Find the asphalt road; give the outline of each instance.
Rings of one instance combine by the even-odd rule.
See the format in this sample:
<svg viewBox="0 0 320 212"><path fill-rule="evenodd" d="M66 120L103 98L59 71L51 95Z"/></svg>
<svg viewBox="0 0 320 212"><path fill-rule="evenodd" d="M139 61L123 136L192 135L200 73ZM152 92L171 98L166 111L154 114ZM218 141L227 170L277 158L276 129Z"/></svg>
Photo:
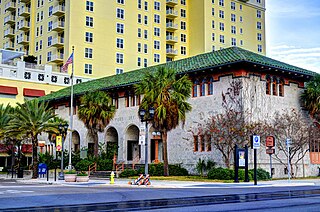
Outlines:
<svg viewBox="0 0 320 212"><path fill-rule="evenodd" d="M88 184L87 186L45 185L19 184L14 181L0 181L0 211L128 211L132 210L139 211L147 210L160 211L263 211L302 211L320 211L320 187L316 186L292 187L257 187L239 188L235 187L213 188L208 187L198 188L157 188L137 187L117 188L99 184Z"/></svg>

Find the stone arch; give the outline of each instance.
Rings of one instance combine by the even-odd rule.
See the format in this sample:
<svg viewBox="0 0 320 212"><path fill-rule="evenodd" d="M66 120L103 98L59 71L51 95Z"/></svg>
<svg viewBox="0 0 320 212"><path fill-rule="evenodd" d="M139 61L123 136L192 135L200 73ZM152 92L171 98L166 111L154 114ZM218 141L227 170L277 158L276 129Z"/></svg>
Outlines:
<svg viewBox="0 0 320 212"><path fill-rule="evenodd" d="M119 154L119 136L117 131L115 127L109 127L106 131L105 135L105 139L106 151L108 159L116 159L118 154Z"/></svg>
<svg viewBox="0 0 320 212"><path fill-rule="evenodd" d="M72 147L73 151L80 151L80 136L78 132L79 131L74 130L72 133Z"/></svg>
<svg viewBox="0 0 320 212"><path fill-rule="evenodd" d="M133 125L129 125L125 133L125 138L127 147L126 150L126 160L129 161L136 162L140 161L141 155L141 149L139 143L139 131L140 133L139 127L136 127L138 126L131 124Z"/></svg>

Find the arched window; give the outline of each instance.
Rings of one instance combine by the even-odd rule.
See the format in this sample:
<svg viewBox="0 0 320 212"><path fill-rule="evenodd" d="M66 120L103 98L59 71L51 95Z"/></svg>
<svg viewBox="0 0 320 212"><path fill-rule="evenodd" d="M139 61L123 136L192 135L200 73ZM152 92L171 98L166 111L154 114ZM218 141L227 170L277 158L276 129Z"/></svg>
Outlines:
<svg viewBox="0 0 320 212"><path fill-rule="evenodd" d="M277 96L278 86L278 80L275 76L273 79L272 86L272 94L275 96Z"/></svg>
<svg viewBox="0 0 320 212"><path fill-rule="evenodd" d="M270 76L267 75L266 78L266 94L269 95L271 94L271 80Z"/></svg>
<svg viewBox="0 0 320 212"><path fill-rule="evenodd" d="M194 135L194 152L197 152L198 150L198 143L199 145L198 136L196 135Z"/></svg>
<svg viewBox="0 0 320 212"><path fill-rule="evenodd" d="M199 84L198 80L195 80L193 84L192 95L192 97L197 97L197 93L198 85Z"/></svg>
<svg viewBox="0 0 320 212"><path fill-rule="evenodd" d="M213 79L211 76L210 79L208 81L208 89L207 87L208 91L208 95L212 95L213 93Z"/></svg>
<svg viewBox="0 0 320 212"><path fill-rule="evenodd" d="M203 79L200 85L200 96L205 96L205 87L206 81L207 80Z"/></svg>
<svg viewBox="0 0 320 212"><path fill-rule="evenodd" d="M281 79L279 81L279 96L282 96L283 98L284 94L284 81L285 80Z"/></svg>

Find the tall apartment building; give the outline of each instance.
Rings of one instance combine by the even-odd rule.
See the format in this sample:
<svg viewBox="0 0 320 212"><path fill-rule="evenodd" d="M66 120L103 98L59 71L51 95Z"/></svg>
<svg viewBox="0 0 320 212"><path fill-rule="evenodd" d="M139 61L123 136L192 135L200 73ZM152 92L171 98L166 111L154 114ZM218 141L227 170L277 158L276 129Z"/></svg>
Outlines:
<svg viewBox="0 0 320 212"><path fill-rule="evenodd" d="M4 26L0 31L0 35L3 39L3 49L23 51L27 54L36 56L38 64L48 64L56 66L58 71L71 53L73 45L75 49L74 59L76 75L82 77L90 77L94 78L121 73L148 66L193 56L198 54L231 46L238 46L265 55L265 0L0 0L1 10L0 24Z"/></svg>

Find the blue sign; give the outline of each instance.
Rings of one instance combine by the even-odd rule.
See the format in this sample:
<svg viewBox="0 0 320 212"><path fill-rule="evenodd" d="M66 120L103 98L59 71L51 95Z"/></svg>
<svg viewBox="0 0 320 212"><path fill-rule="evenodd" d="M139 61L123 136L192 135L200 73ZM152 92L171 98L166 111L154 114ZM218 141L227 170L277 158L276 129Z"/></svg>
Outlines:
<svg viewBox="0 0 320 212"><path fill-rule="evenodd" d="M40 163L38 166L38 174L42 175L46 174L47 170L47 165L43 163Z"/></svg>
<svg viewBox="0 0 320 212"><path fill-rule="evenodd" d="M255 149L259 149L260 147L260 136L256 135L253 135L252 138L252 148Z"/></svg>

